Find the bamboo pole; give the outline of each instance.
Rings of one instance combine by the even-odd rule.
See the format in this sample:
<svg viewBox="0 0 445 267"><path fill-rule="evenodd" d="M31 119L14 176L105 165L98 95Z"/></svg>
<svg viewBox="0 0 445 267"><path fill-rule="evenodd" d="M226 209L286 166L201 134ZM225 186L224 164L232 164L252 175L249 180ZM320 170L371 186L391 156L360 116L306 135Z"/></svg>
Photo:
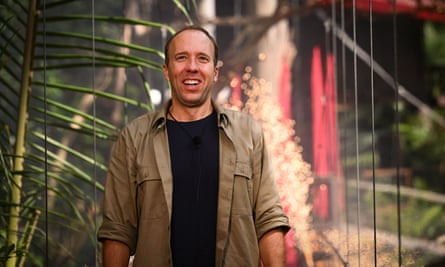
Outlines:
<svg viewBox="0 0 445 267"><path fill-rule="evenodd" d="M23 267L25 263L28 252L35 230L37 226L37 223L41 214L40 210L35 210L32 217L28 222L25 228L25 232L21 241L19 249L20 249L19 262L17 266L19 267Z"/></svg>
<svg viewBox="0 0 445 267"><path fill-rule="evenodd" d="M21 205L21 196L24 160L25 146L26 127L28 119L28 106L32 73L32 59L36 26L37 8L37 0L30 0L28 8L28 19L23 62L20 92L20 100L17 117L17 130L15 148L15 155L13 161L13 181L11 189L11 195L9 211L9 216L7 236L7 244L13 246L13 248L10 252L6 263L6 267L16 267L17 259L18 240Z"/></svg>

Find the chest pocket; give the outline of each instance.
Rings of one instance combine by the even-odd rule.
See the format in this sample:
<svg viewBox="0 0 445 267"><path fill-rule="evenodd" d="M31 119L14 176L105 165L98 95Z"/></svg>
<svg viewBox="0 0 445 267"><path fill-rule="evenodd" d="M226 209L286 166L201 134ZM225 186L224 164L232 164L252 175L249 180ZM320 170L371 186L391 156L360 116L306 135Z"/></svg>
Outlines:
<svg viewBox="0 0 445 267"><path fill-rule="evenodd" d="M157 167L143 166L139 168L137 176L136 185L137 189L136 194L138 217L141 220L147 220L158 219L167 213L167 208L165 200L163 187L161 179L159 175L156 175L157 171L152 171Z"/></svg>
<svg viewBox="0 0 445 267"><path fill-rule="evenodd" d="M234 215L247 215L252 216L253 212L253 207L254 203L253 192L252 169L248 162L243 162L237 161L235 167L234 179L233 212Z"/></svg>

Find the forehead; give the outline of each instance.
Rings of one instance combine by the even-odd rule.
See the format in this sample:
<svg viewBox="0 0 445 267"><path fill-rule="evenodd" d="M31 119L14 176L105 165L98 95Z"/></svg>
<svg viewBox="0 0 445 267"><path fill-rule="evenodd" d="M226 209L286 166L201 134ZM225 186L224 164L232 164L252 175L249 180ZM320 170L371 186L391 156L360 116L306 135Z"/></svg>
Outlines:
<svg viewBox="0 0 445 267"><path fill-rule="evenodd" d="M206 34L198 30L190 29L191 30L186 30L180 33L176 36L174 38L171 42L169 50L174 54L179 53L187 52L192 53L204 53L210 55L208 56L213 56L214 51L214 47L212 42Z"/></svg>

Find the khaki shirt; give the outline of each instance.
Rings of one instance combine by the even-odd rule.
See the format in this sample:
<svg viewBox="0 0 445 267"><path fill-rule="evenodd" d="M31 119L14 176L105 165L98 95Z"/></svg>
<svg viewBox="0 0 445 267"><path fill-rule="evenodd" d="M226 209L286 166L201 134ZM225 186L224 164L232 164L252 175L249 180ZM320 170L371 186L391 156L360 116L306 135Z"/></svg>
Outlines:
<svg viewBox="0 0 445 267"><path fill-rule="evenodd" d="M109 239L124 242L135 256L133 266L150 267L172 266L170 244L170 222L172 211L172 176L166 122L166 113L170 104L169 102L162 111L146 114L129 123L122 131L112 150L105 188L103 221L98 233L98 240ZM282 209L260 125L249 116L240 112L222 109L213 103L218 116L220 153L219 151L219 185L217 219L216 255L215 266L260 266L258 240L268 231L281 226L285 231L289 229L288 220Z"/></svg>

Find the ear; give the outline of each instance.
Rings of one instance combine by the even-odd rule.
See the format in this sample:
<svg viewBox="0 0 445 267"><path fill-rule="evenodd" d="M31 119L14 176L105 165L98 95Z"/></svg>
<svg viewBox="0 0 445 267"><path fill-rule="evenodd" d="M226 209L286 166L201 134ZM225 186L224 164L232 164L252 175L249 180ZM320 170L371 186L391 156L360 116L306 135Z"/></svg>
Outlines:
<svg viewBox="0 0 445 267"><path fill-rule="evenodd" d="M219 67L215 67L214 76L213 80L215 81L213 82L217 82L218 81L219 71Z"/></svg>
<svg viewBox="0 0 445 267"><path fill-rule="evenodd" d="M223 61L219 60L218 59L216 66L215 65L214 78L214 82L217 82L219 74L219 71L220 69L223 65Z"/></svg>
<svg viewBox="0 0 445 267"><path fill-rule="evenodd" d="M163 64L163 70L164 78L168 81L169 81L168 70L168 66L167 68L166 64Z"/></svg>

